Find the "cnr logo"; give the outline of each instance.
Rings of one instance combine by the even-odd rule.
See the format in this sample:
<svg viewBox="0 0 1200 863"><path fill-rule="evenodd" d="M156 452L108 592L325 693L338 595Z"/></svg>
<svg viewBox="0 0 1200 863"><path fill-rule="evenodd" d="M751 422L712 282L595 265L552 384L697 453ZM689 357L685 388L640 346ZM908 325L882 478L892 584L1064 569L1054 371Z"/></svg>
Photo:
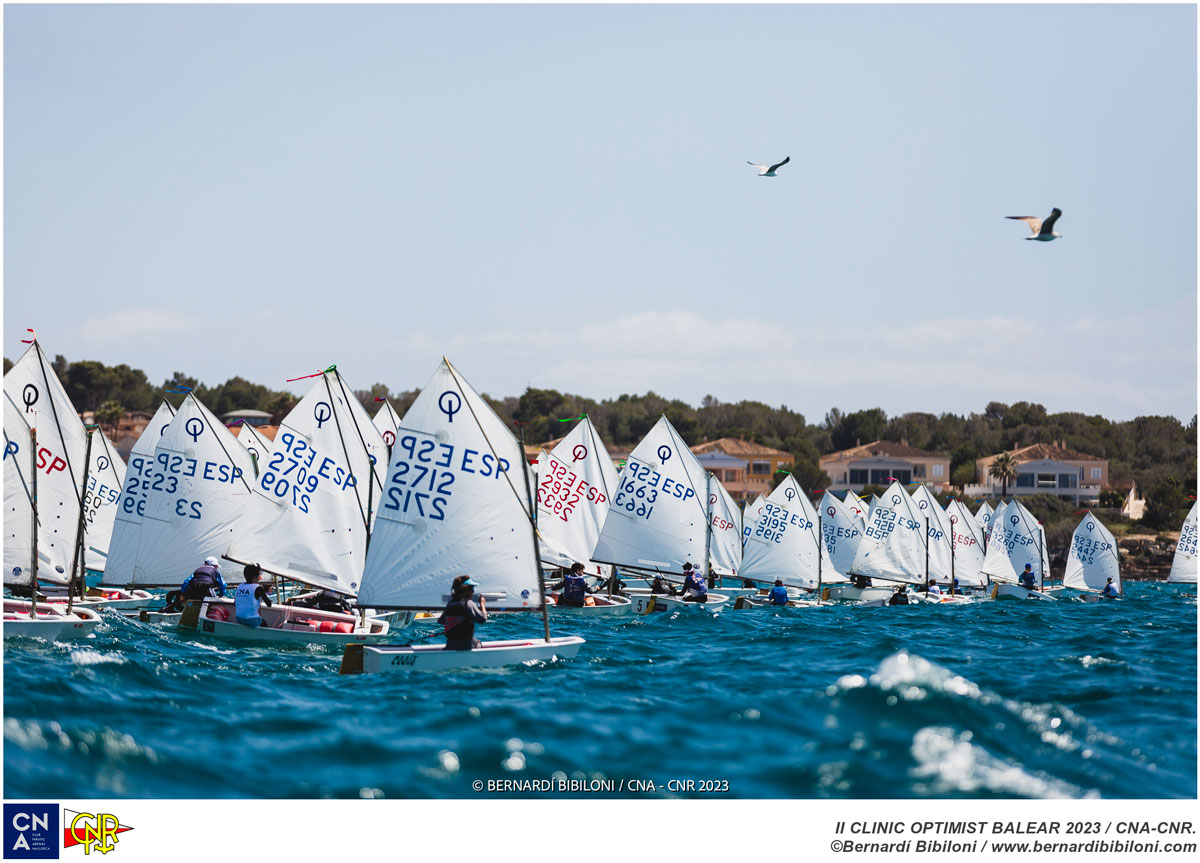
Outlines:
<svg viewBox="0 0 1200 863"><path fill-rule="evenodd" d="M73 816L69 827L64 828L64 848L82 844L86 856L95 850L105 854L115 850L118 840L118 834L134 828L122 826L116 816L108 813L77 813L63 809L68 816Z"/></svg>

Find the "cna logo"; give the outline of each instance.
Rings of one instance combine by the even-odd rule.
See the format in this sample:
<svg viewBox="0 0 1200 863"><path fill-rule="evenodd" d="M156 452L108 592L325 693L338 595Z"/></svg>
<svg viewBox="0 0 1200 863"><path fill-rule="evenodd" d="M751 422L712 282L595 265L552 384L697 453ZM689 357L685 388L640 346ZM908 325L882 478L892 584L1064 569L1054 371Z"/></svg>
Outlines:
<svg viewBox="0 0 1200 863"><path fill-rule="evenodd" d="M57 804L14 804L4 803L4 845L3 860L42 859L59 859L59 809Z"/></svg>
<svg viewBox="0 0 1200 863"><path fill-rule="evenodd" d="M65 823L63 830L64 839L63 843L64 849L81 844L85 855L90 855L93 850L106 854L116 849L118 834L134 829L128 826L122 826L115 815L104 813L95 814L74 812L64 809L64 823L69 818L69 823Z"/></svg>

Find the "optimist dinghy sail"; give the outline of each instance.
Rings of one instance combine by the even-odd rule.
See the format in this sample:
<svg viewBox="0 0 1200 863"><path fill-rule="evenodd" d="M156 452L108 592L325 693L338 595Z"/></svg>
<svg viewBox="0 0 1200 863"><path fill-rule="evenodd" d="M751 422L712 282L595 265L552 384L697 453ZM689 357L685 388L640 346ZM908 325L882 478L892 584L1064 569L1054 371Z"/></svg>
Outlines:
<svg viewBox="0 0 1200 863"><path fill-rule="evenodd" d="M834 568L840 573L846 573L850 571L859 544L863 536L863 522L847 505L826 489L820 503L819 510L822 517L821 524L826 547ZM857 499L852 492L848 492L847 499Z"/></svg>
<svg viewBox="0 0 1200 863"><path fill-rule="evenodd" d="M586 566L592 556L617 486L617 472L606 449L589 418L584 416L549 454L542 450L537 467L537 528L540 539L543 564L568 567L575 563L584 563L587 572L593 573L598 565Z"/></svg>
<svg viewBox="0 0 1200 863"><path fill-rule="evenodd" d="M755 500L746 504L742 516L742 538L743 546L753 532L762 513L766 502L766 497L760 493Z"/></svg>
<svg viewBox="0 0 1200 863"><path fill-rule="evenodd" d="M740 513L732 497L715 475L711 478L711 487L709 493L709 504L711 525L710 560L712 572L720 576L732 576L740 570L743 553Z"/></svg>
<svg viewBox="0 0 1200 863"><path fill-rule="evenodd" d="M847 511L849 511L859 522L861 526L865 526L870 505L867 501L861 500L853 490L846 490L844 500L839 501Z"/></svg>
<svg viewBox="0 0 1200 863"><path fill-rule="evenodd" d="M1049 572L1049 562L1046 547L1044 530L1034 516L1015 498L1006 505L999 506L993 514L991 531L982 571L993 580L1011 583L1017 583L1026 563L1030 564L1040 584Z"/></svg>
<svg viewBox="0 0 1200 863"><path fill-rule="evenodd" d="M132 586L140 532L150 488L154 474L156 448L175 413L175 409L165 399L132 448L123 486L119 497L104 575L104 584L112 586Z"/></svg>
<svg viewBox="0 0 1200 863"><path fill-rule="evenodd" d="M539 566L523 472L524 460L522 446L483 398L444 359L403 418L393 450L359 596L361 606L439 611L448 603L451 583L457 575L468 573L479 585L475 593L484 595L488 610L530 611L542 609Z"/></svg>
<svg viewBox="0 0 1200 863"><path fill-rule="evenodd" d="M742 577L762 582L782 581L785 586L816 590L819 584L847 580L837 572L817 529L816 514L808 498L792 475L788 475L780 485L767 497L762 514L745 546L741 573Z"/></svg>
<svg viewBox="0 0 1200 863"><path fill-rule="evenodd" d="M1194 503L1187 516L1182 526L1176 548L1171 571L1168 579L1168 583L1197 583L1197 509L1198 503Z"/></svg>
<svg viewBox="0 0 1200 863"><path fill-rule="evenodd" d="M141 481L145 504L131 580L133 586L178 587L207 556L218 556L227 548L234 529L249 502L253 470L252 458L234 436L194 395L189 393L157 442L147 478Z"/></svg>
<svg viewBox="0 0 1200 863"><path fill-rule="evenodd" d="M400 424L400 418L388 400L385 400L372 419L372 423L379 432L385 444L390 449L395 443L397 435L397 430Z"/></svg>
<svg viewBox="0 0 1200 863"><path fill-rule="evenodd" d="M975 514L975 520L980 526L985 537L989 536L994 510L985 500Z"/></svg>
<svg viewBox="0 0 1200 863"><path fill-rule="evenodd" d="M252 458L254 470L248 477L255 479L261 471L273 448L273 443L265 437L251 425L243 423L237 434L237 439L245 448Z"/></svg>
<svg viewBox="0 0 1200 863"><path fill-rule="evenodd" d="M103 432L93 435L93 443L84 504L86 525L85 568L94 571L105 570L118 507L119 497L124 484L126 466Z"/></svg>
<svg viewBox="0 0 1200 863"><path fill-rule="evenodd" d="M4 409L4 519L3 582L6 586L31 587L33 578L32 521L34 517L32 479L33 464L31 431L22 409L16 405L6 390ZM70 550L60 542L46 543L41 540L44 528L38 527L38 577L46 575L46 569L61 575L69 574Z"/></svg>
<svg viewBox="0 0 1200 863"><path fill-rule="evenodd" d="M707 472L664 415L632 452L618 477L618 486L592 558L601 562L647 570L681 574L684 562L702 571L705 555L707 513L706 500Z"/></svg>
<svg viewBox="0 0 1200 863"><path fill-rule="evenodd" d="M899 482L893 481L882 497L872 505L863 538L860 542L851 570L853 574L920 585L926 581L926 534L923 516Z"/></svg>
<svg viewBox="0 0 1200 863"><path fill-rule="evenodd" d="M952 499L946 508L946 517L951 525L954 543L954 576L959 579L960 587L979 586L985 585L986 577L981 571L984 560L984 536L982 528L964 504L956 499Z"/></svg>
<svg viewBox="0 0 1200 863"><path fill-rule="evenodd" d="M1063 586L1083 591L1102 591L1110 577L1116 591L1121 592L1121 583L1117 544L1112 534L1089 510L1074 532L1064 574Z"/></svg>
<svg viewBox="0 0 1200 863"><path fill-rule="evenodd" d="M953 549L951 545L951 524L948 519L946 513L926 485L921 484L910 495L916 507L923 526L928 519L928 529L929 577L941 585L950 585Z"/></svg>
<svg viewBox="0 0 1200 863"><path fill-rule="evenodd" d="M68 563L65 573L54 567L39 568L38 579L59 584L70 582L71 564L76 550L87 435L79 417L39 344L36 340L4 377L4 389L16 406L22 407L27 424L37 430L39 480L38 485L39 549L47 551L53 559L64 558Z"/></svg>
<svg viewBox="0 0 1200 863"><path fill-rule="evenodd" d="M265 571L317 587L351 595L358 594L373 517L379 505L387 453L383 437L334 366L325 372L280 424L269 459L262 466L243 518L239 521L226 557L239 564L258 563Z"/></svg>

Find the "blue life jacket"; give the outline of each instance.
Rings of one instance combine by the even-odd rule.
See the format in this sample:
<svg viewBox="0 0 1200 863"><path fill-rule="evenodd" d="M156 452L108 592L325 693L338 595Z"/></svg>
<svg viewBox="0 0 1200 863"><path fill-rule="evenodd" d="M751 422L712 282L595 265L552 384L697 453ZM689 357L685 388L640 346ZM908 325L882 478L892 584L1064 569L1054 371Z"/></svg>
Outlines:
<svg viewBox="0 0 1200 863"><path fill-rule="evenodd" d="M788 594L785 586L776 586L771 589L768 595L772 604L779 605L786 605L788 601Z"/></svg>
<svg viewBox="0 0 1200 863"><path fill-rule="evenodd" d="M563 598L569 600L583 600L586 595L586 583L584 577L568 574L564 576Z"/></svg>
<svg viewBox="0 0 1200 863"><path fill-rule="evenodd" d="M238 586L235 592L235 617L242 619L253 619L260 616L259 611L262 602L255 595L260 584L247 582Z"/></svg>
<svg viewBox="0 0 1200 863"><path fill-rule="evenodd" d="M1034 574L1031 572L1022 572L1020 576L1020 582L1023 587L1030 590L1034 590L1036 585Z"/></svg>
<svg viewBox="0 0 1200 863"><path fill-rule="evenodd" d="M684 583L684 593L690 591L701 596L707 595L708 590L702 578L698 577L695 572L691 572L686 577Z"/></svg>
<svg viewBox="0 0 1200 863"><path fill-rule="evenodd" d="M1101 595L1107 597L1114 597L1119 596L1114 584L1109 583L1101 590Z"/></svg>

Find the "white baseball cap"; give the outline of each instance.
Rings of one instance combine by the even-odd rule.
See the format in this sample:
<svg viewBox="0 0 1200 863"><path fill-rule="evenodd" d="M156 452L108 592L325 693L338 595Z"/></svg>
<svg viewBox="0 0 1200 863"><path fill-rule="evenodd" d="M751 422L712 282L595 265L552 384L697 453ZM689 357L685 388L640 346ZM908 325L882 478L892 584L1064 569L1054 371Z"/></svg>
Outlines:
<svg viewBox="0 0 1200 863"><path fill-rule="evenodd" d="M220 569L220 565L216 557L210 556L205 558L204 563L206 565L214 566Z"/></svg>

